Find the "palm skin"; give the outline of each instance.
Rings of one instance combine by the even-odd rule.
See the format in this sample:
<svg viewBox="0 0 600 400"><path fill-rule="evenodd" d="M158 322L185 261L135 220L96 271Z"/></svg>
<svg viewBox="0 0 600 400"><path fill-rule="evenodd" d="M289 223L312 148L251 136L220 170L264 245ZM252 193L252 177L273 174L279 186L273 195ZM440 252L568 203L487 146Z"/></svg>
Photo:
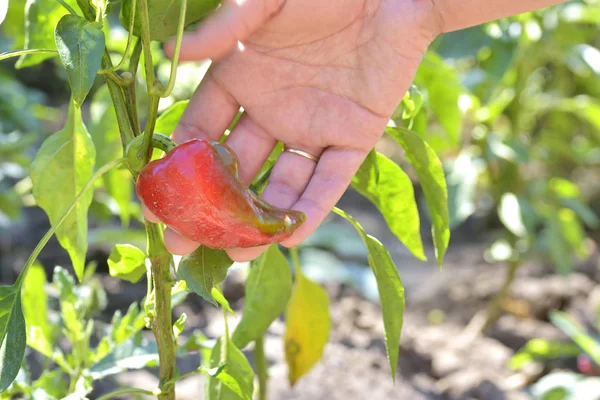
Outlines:
<svg viewBox="0 0 600 400"><path fill-rule="evenodd" d="M308 219L283 246L296 246L315 230L338 201L365 157L381 136L389 118L409 86L424 53L436 34L436 20L432 0L334 0L327 2L319 0L267 0L229 3L195 33L184 38L181 51L181 60L217 59L196 92L174 134L175 141L181 142L196 136L217 140L242 106L246 112L227 139L227 143L239 157L242 177L249 184L278 141L321 158L318 163L292 153L283 153L277 161L263 195L265 200L276 206L304 211ZM198 245L167 228L164 241L173 254L188 254ZM252 260L265 250L261 248L228 250L230 257L237 261ZM149 220L158 220L146 210ZM174 51L171 43L166 52Z"/></svg>

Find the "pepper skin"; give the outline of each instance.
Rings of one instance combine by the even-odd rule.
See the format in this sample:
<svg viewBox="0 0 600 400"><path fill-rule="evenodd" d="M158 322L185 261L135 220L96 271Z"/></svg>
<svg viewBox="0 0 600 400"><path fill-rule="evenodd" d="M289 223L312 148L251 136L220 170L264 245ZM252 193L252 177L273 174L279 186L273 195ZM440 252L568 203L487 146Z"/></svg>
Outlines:
<svg viewBox="0 0 600 400"><path fill-rule="evenodd" d="M142 169L136 184L136 192L145 205L162 221L181 235L208 247L217 249L244 248L280 242L291 236L295 229L304 222L305 216L302 212L291 210L275 208L260 198L241 182L239 175L239 162L236 155L226 145L201 139L193 139L175 147L164 158L152 161Z"/></svg>

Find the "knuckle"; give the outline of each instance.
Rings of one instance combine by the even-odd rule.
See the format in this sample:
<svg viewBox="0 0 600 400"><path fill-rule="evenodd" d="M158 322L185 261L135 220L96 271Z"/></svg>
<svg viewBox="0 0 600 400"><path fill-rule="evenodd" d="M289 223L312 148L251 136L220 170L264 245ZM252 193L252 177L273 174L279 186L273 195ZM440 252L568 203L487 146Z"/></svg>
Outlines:
<svg viewBox="0 0 600 400"><path fill-rule="evenodd" d="M273 16L279 13L283 7L285 3L285 0L264 0L262 1L263 5L263 14L268 18Z"/></svg>

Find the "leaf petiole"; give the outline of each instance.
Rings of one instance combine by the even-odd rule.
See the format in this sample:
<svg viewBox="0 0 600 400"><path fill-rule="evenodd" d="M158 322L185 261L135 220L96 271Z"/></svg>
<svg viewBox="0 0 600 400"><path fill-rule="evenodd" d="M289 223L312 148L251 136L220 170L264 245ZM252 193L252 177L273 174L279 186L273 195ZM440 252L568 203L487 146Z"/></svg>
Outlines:
<svg viewBox="0 0 600 400"><path fill-rule="evenodd" d="M160 95L162 98L166 98L171 94L175 84L180 53L185 22L186 13L187 9L187 0L181 0L181 6L177 30L176 40L175 45L172 63L171 67L169 80L167 85L165 89Z"/></svg>
<svg viewBox="0 0 600 400"><path fill-rule="evenodd" d="M47 49L22 49L24 50L19 50L8 52L0 53L0 61L14 57L18 57L22 55L35 54L42 54L44 53L49 54L58 55L58 51L57 50Z"/></svg>
<svg viewBox="0 0 600 400"><path fill-rule="evenodd" d="M136 14L137 0L132 0L132 9L130 26L128 36L126 47L124 51L123 56L120 62L110 70L115 71L121 68L124 64L131 47L131 44L133 40L133 33Z"/></svg>
<svg viewBox="0 0 600 400"><path fill-rule="evenodd" d="M75 15L77 15L77 12L64 0L57 0L64 8L68 10L70 14Z"/></svg>

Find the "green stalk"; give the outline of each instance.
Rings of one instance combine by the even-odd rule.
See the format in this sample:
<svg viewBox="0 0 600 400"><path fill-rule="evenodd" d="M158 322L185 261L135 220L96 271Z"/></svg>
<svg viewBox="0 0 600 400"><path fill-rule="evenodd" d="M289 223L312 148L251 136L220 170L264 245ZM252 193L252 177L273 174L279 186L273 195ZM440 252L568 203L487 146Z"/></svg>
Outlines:
<svg viewBox="0 0 600 400"><path fill-rule="evenodd" d="M147 163L150 159L152 151L151 142L158 111L158 105L160 98L160 91L157 83L152 60L150 33L149 19L148 0L140 0L140 15L142 31L141 39L144 55L144 63L146 75L147 87L149 96L148 117L146 126L144 130L144 144L142 147L143 154L137 155Z"/></svg>
<svg viewBox="0 0 600 400"><path fill-rule="evenodd" d="M268 371L268 363L265 355L264 344L264 336L255 341L255 344L253 352L256 364L256 368L257 372L259 388L258 396L258 400L267 400L267 390L268 392L267 383L269 378Z"/></svg>
<svg viewBox="0 0 600 400"><path fill-rule="evenodd" d="M173 283L170 272L171 256L163 243L163 233L160 225L145 220L148 243L148 255L151 262L152 283L154 298L154 317L151 323L152 330L157 342L159 357L159 372L160 392L157 397L161 400L175 400L175 389L174 380L176 369L176 348L173 334L171 310L171 290ZM135 45L130 61L131 74L134 79L142 47L144 52L145 67L149 97L149 106L148 117L143 139L145 152L142 156L145 163L149 161L152 149L151 144L158 111L158 102L160 98L158 94L151 53L148 5L148 0L139 0L140 6L139 15L142 27L141 46L139 40ZM123 142L128 143L133 139L134 135L131 121L138 116L132 111L136 105L125 101L126 97L120 85L107 79L117 114ZM88 0L77 0L87 19L92 21L95 16L89 5ZM112 63L106 51L103 60L103 69L110 71L112 67Z"/></svg>
<svg viewBox="0 0 600 400"><path fill-rule="evenodd" d="M130 26L128 33L128 37L126 47L123 56L120 61L117 65L113 67L113 71L120 69L124 64L130 49L133 38L134 22L135 22L136 6L137 8L136 1L138 0L132 0L132 8Z"/></svg>
<svg viewBox="0 0 600 400"><path fill-rule="evenodd" d="M299 253L296 247L293 247L289 249L290 254L294 270L294 272L298 274L302 272L301 271Z"/></svg>
<svg viewBox="0 0 600 400"><path fill-rule="evenodd" d="M176 369L176 349L172 326L171 303L171 290L173 283L170 272L171 256L163 242L163 232L159 225L146 221L146 229L148 237L148 254L151 262L152 280L154 291L154 318L151 325L153 333L157 342L160 363L159 370L160 393L158 396L159 400L175 400L175 389L174 380Z"/></svg>
<svg viewBox="0 0 600 400"><path fill-rule="evenodd" d="M63 0L57 0L64 8L68 10L70 14L75 15L77 15L76 11L67 3Z"/></svg>
<svg viewBox="0 0 600 400"><path fill-rule="evenodd" d="M130 72L131 72L134 77L137 75L137 71L142 50L142 43L140 39L137 40L130 58L129 67Z"/></svg>
<svg viewBox="0 0 600 400"><path fill-rule="evenodd" d="M123 82L122 88L125 104L128 105L128 110L127 114L129 118L130 124L133 130L134 137L140 135L141 131L137 110L136 82L136 76L128 72L123 72L121 75Z"/></svg>
<svg viewBox="0 0 600 400"><path fill-rule="evenodd" d="M14 57L18 57L23 55L34 54L49 54L58 55L58 51L49 49L22 49L24 50L19 50L8 52L6 52L0 53L0 61Z"/></svg>
<svg viewBox="0 0 600 400"><path fill-rule="evenodd" d="M110 79L106 79L106 83L111 97L113 101L113 105L117 116L117 123L119 128L124 154L127 145L135 136L132 128L127 106L122 88L115 82Z"/></svg>
<svg viewBox="0 0 600 400"><path fill-rule="evenodd" d="M179 18L177 31L176 40L170 74L169 80L167 86L161 95L161 97L166 98L171 94L175 84L178 65L183 34L184 29L186 12L187 8L187 0L181 0L181 8Z"/></svg>
<svg viewBox="0 0 600 400"><path fill-rule="evenodd" d="M502 305L506 298L507 298L519 268L523 264L518 260L510 260L508 266L505 279L501 288L488 305L485 310L482 310L475 315L463 331L462 335L466 340L470 341L479 335L483 333L497 322L502 313Z"/></svg>

